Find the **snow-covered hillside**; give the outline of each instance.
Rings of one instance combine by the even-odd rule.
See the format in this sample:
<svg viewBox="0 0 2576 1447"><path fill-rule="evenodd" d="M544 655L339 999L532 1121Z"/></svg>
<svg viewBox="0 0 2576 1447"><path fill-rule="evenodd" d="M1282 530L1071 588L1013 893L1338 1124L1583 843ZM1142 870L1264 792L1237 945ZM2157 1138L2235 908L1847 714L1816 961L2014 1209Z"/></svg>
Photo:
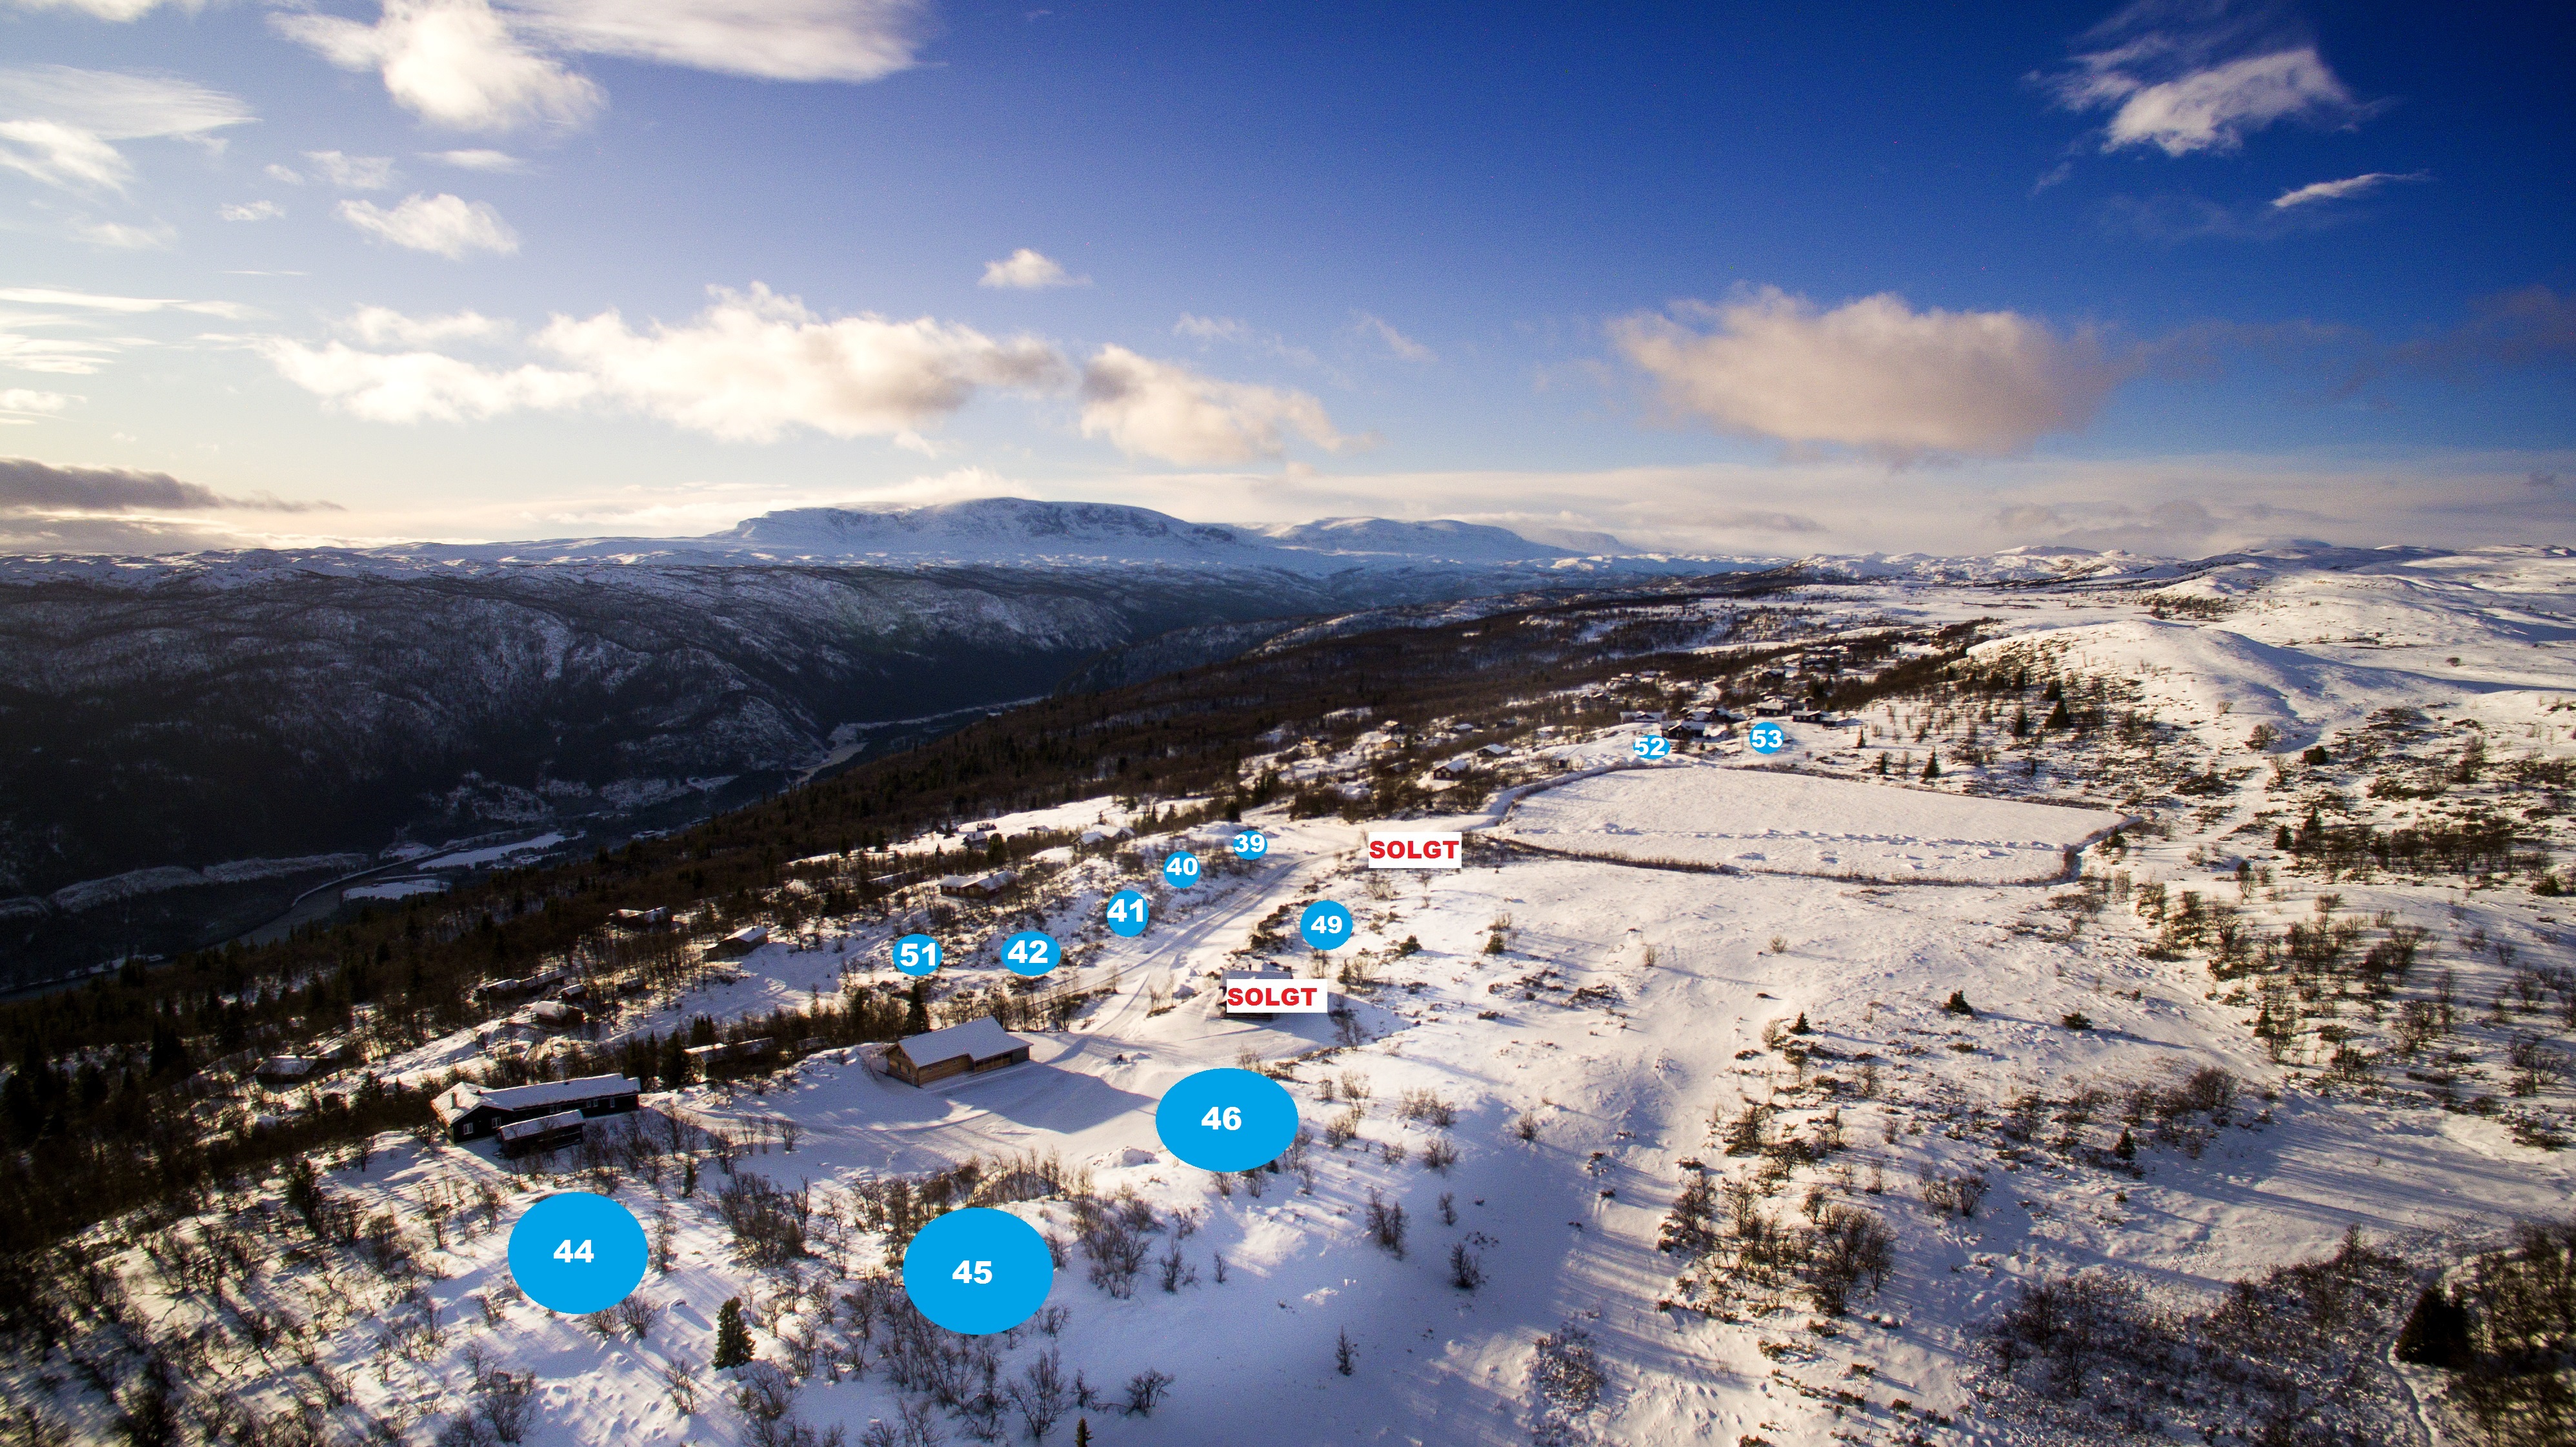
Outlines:
<svg viewBox="0 0 2576 1447"><path fill-rule="evenodd" d="M887 941L917 927L948 938L947 1009L989 1007L995 938L1042 925L1072 945L1080 1013L1009 1070L915 1089L876 1072L863 1049L824 1049L754 1081L653 1093L623 1145L517 1170L475 1149L393 1137L325 1174L324 1196L392 1223L376 1245L319 1243L272 1183L165 1230L96 1233L131 1319L191 1348L190 1375L240 1420L467 1444L490 1429L496 1372L534 1374L521 1441L549 1446L798 1442L835 1428L868 1445L1031 1437L1051 1359L1097 1394L1049 1420L1047 1440L1110 1443L1933 1443L2231 1439L2323 1423L2356 1442L2481 1441L2438 1370L2390 1360L2387 1339L2442 1266L2576 1200L2568 1042L2576 1033L2576 953L2560 900L2576 742L2576 558L2530 550L2336 565L2248 557L2148 592L1834 581L1802 592L1820 643L1868 628L1984 622L1984 639L1918 692L1881 698L1843 728L1799 725L1772 766L1725 745L1674 763L1569 777L1558 763L1620 758L1641 725L1497 746L1510 791L1406 822L1470 832L1467 869L1411 875L1361 869L1355 823L1254 812L1276 845L1260 865L1235 865L1218 829L1057 851L1001 906L915 901L827 924L608 1011L608 1037L891 989ZM980 1343L912 1334L885 1283L892 1183L1020 1213L1064 1246L1047 1316ZM554 1317L516 1295L502 1259L509 1223L542 1193L571 1187L612 1192L671 1245L640 1290L642 1329ZM1153 1103L1189 1071L1237 1063L1265 1068L1293 1092L1309 1135L1276 1172L1211 1177L1160 1149ZM1256 955L1336 977L1346 1014L1248 1023L1215 1014L1209 973ZM2188 1335L2245 1281L2239 1315L2287 1311L2278 1360L2250 1347L2217 1375L2148 1351ZM1995 1344L2044 1288L2085 1304L2088 1338L2019 1364ZM1334 751L1284 739L1275 763L1303 788L1357 779L1398 740L1375 732ZM1286 946L1279 921L1319 896L1351 906L1360 937L1329 961ZM430 1078L525 1047L527 1030L470 1032L377 1068ZM1102 797L1000 828L1154 827L1154 815ZM725 1300L748 1304L761 1368L708 1369ZM1157 924L1133 941L1100 927L1100 901L1123 884L1154 898ZM1219 865L1197 890L1165 890L1151 871L1178 841ZM773 1189L801 1223L792 1253L743 1224ZM111 1408L75 1392L57 1409L83 1438L108 1434ZM238 1241L250 1264L192 1280Z"/></svg>

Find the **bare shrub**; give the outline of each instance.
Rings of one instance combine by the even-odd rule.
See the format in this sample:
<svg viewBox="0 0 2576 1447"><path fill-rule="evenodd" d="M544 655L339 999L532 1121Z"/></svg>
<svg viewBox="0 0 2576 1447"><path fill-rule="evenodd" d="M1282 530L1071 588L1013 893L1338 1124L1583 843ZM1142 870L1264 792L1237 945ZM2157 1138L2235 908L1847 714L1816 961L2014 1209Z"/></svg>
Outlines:
<svg viewBox="0 0 2576 1447"><path fill-rule="evenodd" d="M1090 1260L1089 1279L1115 1299L1125 1299L1133 1295L1135 1280L1146 1260L1150 1249L1144 1231L1131 1213L1095 1205L1081 1215L1076 1224L1080 1248ZM1151 1223L1150 1207L1145 1218Z"/></svg>
<svg viewBox="0 0 2576 1447"><path fill-rule="evenodd" d="M1456 1108L1428 1089L1412 1089L1402 1093L1399 1098L1397 1113L1401 1120L1423 1122L1442 1129L1454 1127L1457 1116Z"/></svg>
<svg viewBox="0 0 2576 1447"><path fill-rule="evenodd" d="M659 1316L660 1308L646 1301L638 1295L629 1295L608 1312L619 1327L631 1333L636 1342L642 1342Z"/></svg>
<svg viewBox="0 0 2576 1447"><path fill-rule="evenodd" d="M1127 1415L1149 1417L1161 1401L1174 1378L1158 1369L1150 1369L1133 1375L1127 1384L1122 1409Z"/></svg>
<svg viewBox="0 0 2576 1447"><path fill-rule="evenodd" d="M1060 1352L1051 1348L1033 1360L1009 1390L1009 1398L1021 1414L1033 1440L1042 1443L1070 1406L1070 1390L1062 1370Z"/></svg>
<svg viewBox="0 0 2576 1447"><path fill-rule="evenodd" d="M1832 1205L1820 1212L1815 1229L1808 1234L1802 1279L1817 1310L1830 1317L1844 1314L1852 1290L1866 1278L1873 1293L1882 1287L1893 1266L1896 1239L1892 1230L1868 1212Z"/></svg>
<svg viewBox="0 0 2576 1447"><path fill-rule="evenodd" d="M1479 1288L1485 1280L1485 1273L1479 1256L1468 1249L1464 1243L1457 1243L1452 1246L1449 1257L1450 1278L1452 1285L1458 1289L1472 1292Z"/></svg>
<svg viewBox="0 0 2576 1447"><path fill-rule="evenodd" d="M697 1367L691 1359L675 1355L659 1372L660 1379L675 1410L684 1415L693 1415L696 1410L698 1390Z"/></svg>
<svg viewBox="0 0 2576 1447"><path fill-rule="evenodd" d="M1358 1136L1362 1115L1361 1108L1354 1106L1336 1114L1326 1122L1323 1139L1330 1148L1339 1149Z"/></svg>
<svg viewBox="0 0 2576 1447"><path fill-rule="evenodd" d="M788 1193L747 1172L733 1176L718 1194L718 1213L730 1230L735 1245L748 1264L764 1267L779 1266L808 1255L806 1233L810 1210L810 1196L805 1190Z"/></svg>
<svg viewBox="0 0 2576 1447"><path fill-rule="evenodd" d="M1445 1174L1457 1164L1459 1157L1457 1149L1445 1137L1432 1141L1423 1148L1422 1163L1427 1170Z"/></svg>
<svg viewBox="0 0 2576 1447"><path fill-rule="evenodd" d="M522 1441L536 1414L535 1391L537 1380L534 1372L516 1373L497 1371L489 1373L473 1404L474 1415L493 1439L503 1444L515 1444Z"/></svg>
<svg viewBox="0 0 2576 1447"><path fill-rule="evenodd" d="M1940 1214L1972 1218L1990 1186L1990 1180L1980 1172L1955 1176L1933 1172L1927 1169L1919 1177L1922 1200Z"/></svg>
<svg viewBox="0 0 2576 1447"><path fill-rule="evenodd" d="M1405 1242L1407 1227L1406 1214L1401 1202L1389 1202L1372 1189L1368 1204L1368 1232L1377 1246L1402 1260L1406 1253Z"/></svg>

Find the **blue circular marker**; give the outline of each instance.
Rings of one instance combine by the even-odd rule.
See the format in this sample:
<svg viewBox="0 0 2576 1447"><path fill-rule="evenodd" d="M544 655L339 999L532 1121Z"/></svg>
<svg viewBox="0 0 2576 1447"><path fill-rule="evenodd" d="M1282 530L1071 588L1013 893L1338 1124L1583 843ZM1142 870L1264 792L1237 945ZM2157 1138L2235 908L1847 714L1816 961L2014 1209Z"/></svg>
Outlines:
<svg viewBox="0 0 2576 1447"><path fill-rule="evenodd" d="M1004 1332L1028 1320L1044 1303L1052 1287L1054 1268L1049 1248L1037 1229L1015 1214L988 1208L964 1208L941 1215L922 1228L906 1248L901 1271L906 1291L916 1309L939 1326L967 1336Z"/></svg>
<svg viewBox="0 0 2576 1447"><path fill-rule="evenodd" d="M1142 934L1149 923L1150 905L1143 895L1133 890L1124 890L1113 896L1106 906L1106 915L1112 932L1122 937L1132 938Z"/></svg>
<svg viewBox="0 0 2576 1447"><path fill-rule="evenodd" d="M1288 1147L1299 1125L1295 1100L1280 1084L1256 1072L1235 1068L1213 1068L1193 1073L1171 1086L1156 1106L1156 1127L1163 1145L1186 1164L1210 1171L1249 1171L1271 1163Z"/></svg>
<svg viewBox="0 0 2576 1447"><path fill-rule="evenodd" d="M1668 756L1670 748L1669 741L1659 733L1639 736L1632 745L1632 752L1638 761L1649 762L1660 761Z"/></svg>
<svg viewBox="0 0 2576 1447"><path fill-rule="evenodd" d="M1270 842L1262 831L1256 828L1245 830L1236 834L1231 841L1231 847L1238 858L1247 861L1262 859L1269 852Z"/></svg>
<svg viewBox="0 0 2576 1447"><path fill-rule="evenodd" d="M1024 931L1009 936L1000 947L1001 959L1013 973L1028 977L1042 976L1053 970L1062 958L1061 948L1052 936L1040 931Z"/></svg>
<svg viewBox="0 0 2576 1447"><path fill-rule="evenodd" d="M1787 743L1785 732L1777 723L1761 722L1751 726L1747 733L1748 744L1757 753L1768 755L1779 752Z"/></svg>
<svg viewBox="0 0 2576 1447"><path fill-rule="evenodd" d="M1353 917L1345 907L1326 899L1309 906L1300 917L1299 926L1302 937L1311 948L1318 950L1330 950L1349 943L1353 932Z"/></svg>
<svg viewBox="0 0 2576 1447"><path fill-rule="evenodd" d="M941 965L941 951L938 942L929 935L917 933L902 937L894 942L893 951L896 968L905 975L921 977L935 973Z"/></svg>
<svg viewBox="0 0 2576 1447"><path fill-rule="evenodd" d="M1163 879L1169 887L1179 889L1194 886L1201 878L1202 866L1195 854L1187 850L1179 850L1168 856L1162 868Z"/></svg>
<svg viewBox="0 0 2576 1447"><path fill-rule="evenodd" d="M622 1301L642 1280L647 1264L647 1239L632 1212L608 1197L586 1192L569 1192L546 1197L525 1211L512 1228L506 1252L512 1279L531 1300L552 1311L573 1316L602 1311Z"/></svg>

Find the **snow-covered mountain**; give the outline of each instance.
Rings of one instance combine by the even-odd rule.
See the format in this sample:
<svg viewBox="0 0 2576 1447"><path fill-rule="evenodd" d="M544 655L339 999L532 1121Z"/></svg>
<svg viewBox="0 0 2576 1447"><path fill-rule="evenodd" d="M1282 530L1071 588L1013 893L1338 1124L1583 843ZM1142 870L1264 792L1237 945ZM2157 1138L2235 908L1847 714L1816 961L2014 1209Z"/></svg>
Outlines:
<svg viewBox="0 0 2576 1447"><path fill-rule="evenodd" d="M1192 522L1142 507L996 497L907 508L799 508L768 513L701 537L591 537L465 544L403 543L364 548L248 549L142 558L60 557L0 559L0 580L27 576L147 580L183 572L210 579L246 579L275 570L394 574L488 566L758 562L862 563L888 567L992 566L1059 570L1100 566L1242 570L1324 577L1363 571L1498 569L1526 572L1681 574L1770 565L1779 560L1735 557L1671 557L1633 552L1605 533L1585 536L1605 546L1588 552L1531 541L1504 528L1460 522L1349 518L1247 527Z"/></svg>

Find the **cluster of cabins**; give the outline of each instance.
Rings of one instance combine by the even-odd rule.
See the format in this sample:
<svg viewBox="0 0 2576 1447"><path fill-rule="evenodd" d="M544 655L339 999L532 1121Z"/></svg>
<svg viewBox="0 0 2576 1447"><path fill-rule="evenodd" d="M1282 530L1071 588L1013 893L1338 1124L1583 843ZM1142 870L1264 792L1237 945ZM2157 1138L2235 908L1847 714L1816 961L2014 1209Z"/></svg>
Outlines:
<svg viewBox="0 0 2576 1447"><path fill-rule="evenodd" d="M488 1138L497 1139L501 1154L514 1157L554 1150L581 1142L589 1120L637 1111L641 1086L620 1072L507 1087L490 1087L460 1082L433 1100L432 1110L451 1142L462 1144ZM886 1067L889 1074L914 1086L925 1086L947 1078L991 1072L1030 1060L1031 1044L988 1017L906 1038L887 1052ZM703 1063L767 1053L772 1043L764 1039L697 1047L686 1052Z"/></svg>

